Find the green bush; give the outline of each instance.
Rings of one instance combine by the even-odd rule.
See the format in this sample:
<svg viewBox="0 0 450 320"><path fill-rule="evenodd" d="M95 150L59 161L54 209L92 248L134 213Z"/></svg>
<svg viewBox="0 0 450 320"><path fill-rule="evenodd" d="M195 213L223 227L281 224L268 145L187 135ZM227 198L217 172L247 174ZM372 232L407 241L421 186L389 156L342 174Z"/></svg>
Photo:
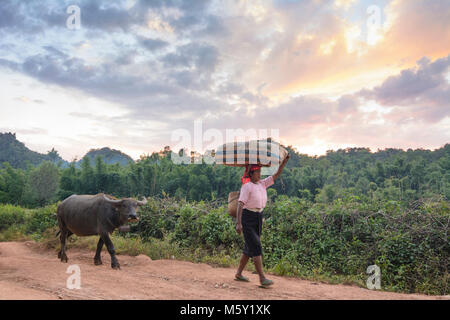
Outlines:
<svg viewBox="0 0 450 320"><path fill-rule="evenodd" d="M174 229L173 236L173 240L180 244L181 246L185 247L189 247L196 248L200 246L202 242L200 236L200 230L201 226L199 222L201 215L197 210L189 205L185 205L180 209L178 218Z"/></svg>
<svg viewBox="0 0 450 320"><path fill-rule="evenodd" d="M421 292L437 294L448 294L448 260L450 251L447 225L450 214L447 200L431 200L413 208L404 208L398 201L377 202L353 196L335 200L329 205L317 204L311 205L298 199L280 196L275 203L266 210L269 217L264 226L262 240L265 267L282 274L298 273L306 276L314 273L318 270L324 274L332 275L353 276L357 279L367 279L366 268L370 265L377 264L382 270L382 286L387 289L408 292Z"/></svg>
<svg viewBox="0 0 450 320"><path fill-rule="evenodd" d="M54 205L49 205L45 207L34 209L30 212L26 227L26 232L30 234L33 233L42 234L46 230L53 227L57 226L57 217L56 219L57 204L52 204Z"/></svg>
<svg viewBox="0 0 450 320"><path fill-rule="evenodd" d="M214 249L221 247L228 250L241 247L241 239L235 230L235 224L224 209L226 208L212 209L208 214L204 215L200 218L200 238L207 248Z"/></svg>
<svg viewBox="0 0 450 320"><path fill-rule="evenodd" d="M7 204L5 205L0 205L0 231L8 229L13 226L16 225L21 225L25 223L26 217L26 210L18 206L10 205L11 204Z"/></svg>
<svg viewBox="0 0 450 320"><path fill-rule="evenodd" d="M176 221L176 215L179 209L179 204L176 202L170 202L159 199L149 198L147 205L141 207L138 213L139 217L139 221L136 228L136 231L143 240L148 240L152 238L162 239L166 234L174 230Z"/></svg>

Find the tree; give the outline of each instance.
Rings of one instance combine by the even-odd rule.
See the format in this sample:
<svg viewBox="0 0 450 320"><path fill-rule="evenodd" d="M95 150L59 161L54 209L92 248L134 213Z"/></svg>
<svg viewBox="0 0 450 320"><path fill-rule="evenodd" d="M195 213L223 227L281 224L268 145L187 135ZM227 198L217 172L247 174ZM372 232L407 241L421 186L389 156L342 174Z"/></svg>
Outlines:
<svg viewBox="0 0 450 320"><path fill-rule="evenodd" d="M95 169L95 176L96 190L103 192L105 192L108 188L108 178L106 166L101 156L96 156L95 159L96 166Z"/></svg>
<svg viewBox="0 0 450 320"><path fill-rule="evenodd" d="M313 197L311 193L308 189L300 189L298 190L299 194L299 198L305 199L309 201L312 201L313 199Z"/></svg>
<svg viewBox="0 0 450 320"><path fill-rule="evenodd" d="M4 162L3 165L5 169L2 170L2 174L3 178L2 185L3 190L2 191L3 197L7 203L18 204L22 201L26 183L24 172L20 169L14 169L8 162Z"/></svg>
<svg viewBox="0 0 450 320"><path fill-rule="evenodd" d="M59 155L58 151L53 148L52 149L52 150L47 152L47 157L51 162L55 163L60 159L60 155Z"/></svg>
<svg viewBox="0 0 450 320"><path fill-rule="evenodd" d="M33 196L39 206L43 206L49 203L53 199L56 194L58 188L59 180L59 172L57 167L51 162L45 161L40 166L36 168L30 173L29 180Z"/></svg>
<svg viewBox="0 0 450 320"><path fill-rule="evenodd" d="M365 195L367 195L369 190L369 180L365 177L360 177L357 182L356 185L357 190L361 193Z"/></svg>
<svg viewBox="0 0 450 320"><path fill-rule="evenodd" d="M96 192L95 179L94 175L94 171L90 163L90 161L89 157L84 157L81 164L81 188L82 193L89 194L95 194Z"/></svg>
<svg viewBox="0 0 450 320"><path fill-rule="evenodd" d="M315 197L317 202L328 203L334 202L333 201L337 193L335 187L331 185L325 185Z"/></svg>

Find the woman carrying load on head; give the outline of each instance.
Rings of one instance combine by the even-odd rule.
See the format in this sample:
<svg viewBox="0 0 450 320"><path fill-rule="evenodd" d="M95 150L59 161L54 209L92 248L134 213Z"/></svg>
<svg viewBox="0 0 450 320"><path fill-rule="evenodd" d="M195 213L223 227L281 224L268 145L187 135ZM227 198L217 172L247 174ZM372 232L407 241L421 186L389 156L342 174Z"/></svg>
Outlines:
<svg viewBox="0 0 450 320"><path fill-rule="evenodd" d="M273 281L266 278L263 272L262 263L262 248L260 238L262 229L263 215L263 210L266 204L267 198L267 188L274 184L274 182L281 174L286 163L290 157L288 153L280 165L277 172L273 175L261 180L261 165L254 165L246 166L242 180L243 184L240 191L240 195L238 200L236 228L237 233L243 233L245 243L239 266L235 276L235 280L245 281L249 281L248 277L243 276L242 273L250 257L252 257L256 270L259 275L261 286L267 286L272 285Z"/></svg>

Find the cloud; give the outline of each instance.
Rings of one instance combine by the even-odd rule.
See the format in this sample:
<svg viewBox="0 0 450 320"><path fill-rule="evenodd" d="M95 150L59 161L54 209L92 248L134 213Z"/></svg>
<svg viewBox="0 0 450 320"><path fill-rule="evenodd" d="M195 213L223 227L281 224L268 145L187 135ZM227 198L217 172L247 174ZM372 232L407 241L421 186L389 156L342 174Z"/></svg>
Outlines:
<svg viewBox="0 0 450 320"><path fill-rule="evenodd" d="M163 40L159 39L154 39L148 38L138 37L139 43L144 47L149 50L156 50L161 49L169 45L169 43Z"/></svg>
<svg viewBox="0 0 450 320"><path fill-rule="evenodd" d="M297 94L322 88L324 93L337 86L339 90L355 91L364 84L374 85L383 80L387 74L413 66L417 60L425 55L433 59L441 57L448 54L450 39L450 29L448 25L450 11L446 1L435 1L430 5L428 1L410 0L406 1L391 1L381 13L380 39L375 46L369 45L366 27L367 21L366 8L362 2L344 14L336 10L332 1L323 2L305 1L285 1L277 2L260 21L245 19L241 21L225 20L230 30L243 30L237 35L233 35L231 44L227 39L221 41L223 45L243 60L240 66L247 65L251 71L243 75L248 85L256 87L262 78L268 82L263 92L268 95L281 94ZM258 37L265 41L257 42ZM354 21L357 14L359 19ZM220 48L225 52L229 50Z"/></svg>
<svg viewBox="0 0 450 320"><path fill-rule="evenodd" d="M190 68L194 68L201 73L202 72L213 72L218 63L219 59L219 52L215 47L205 43L197 43L193 42L188 44L177 47L176 52L167 54L166 56L162 58L162 61L166 67L178 67L190 69Z"/></svg>
<svg viewBox="0 0 450 320"><path fill-rule="evenodd" d="M446 57L437 59L433 62L429 59L425 57L417 61L417 67L403 70L397 75L389 77L380 85L370 90L364 89L359 92L359 95L369 100L374 100L382 106L402 106L408 109L407 114L411 117L432 122L437 122L450 115L450 84L446 77L450 67L450 54ZM399 110L390 115L397 118L405 112Z"/></svg>
<svg viewBox="0 0 450 320"><path fill-rule="evenodd" d="M35 3L27 3L18 1L6 0L4 1L0 1L0 32L4 31L4 34L11 33L19 33L23 32L25 33L34 34L44 32L44 26L41 22L36 20L36 12L41 12L41 10L36 10L33 15L33 10L37 8Z"/></svg>
<svg viewBox="0 0 450 320"><path fill-rule="evenodd" d="M11 132L18 133L24 135L44 135L48 134L48 130L41 128L29 128L25 129L17 128L5 127L1 127L0 130L0 132Z"/></svg>
<svg viewBox="0 0 450 320"><path fill-rule="evenodd" d="M344 113L352 110L354 111L360 103L358 99L358 98L353 95L351 95L347 94L340 97L338 101L338 111Z"/></svg>
<svg viewBox="0 0 450 320"><path fill-rule="evenodd" d="M138 50L131 50L121 54L115 59L114 64L117 64L118 66L129 65L134 63L137 56L138 57L139 55L137 51Z"/></svg>
<svg viewBox="0 0 450 320"><path fill-rule="evenodd" d="M25 3L5 0L0 2L0 64L3 69L25 74L39 82L42 87L52 85L119 105L126 111L120 119L108 119L118 131L122 145L144 143L144 138L137 138L141 132L164 145L173 129L191 125L194 119L204 119L206 126L223 129L234 127L279 127L284 137L304 143L322 138L337 144L365 140L375 143L378 131L383 130L382 139L389 139L398 127L406 131L396 136L399 142L413 132L412 123L424 128L426 122L433 128L448 116L450 98L448 80L449 7L446 1L399 0L390 2L383 10L382 36L375 46L368 45L365 36L365 2L343 1L296 1L292 0L262 1L193 1L171 0L103 1L85 0L77 2L81 9L82 29L76 32L66 29L66 8L73 3L69 0ZM90 114L82 111L71 116L89 121ZM114 139L111 135L98 136L99 142ZM446 136L438 137L439 129L432 129L436 142ZM96 134L91 134L82 141L88 141Z"/></svg>
<svg viewBox="0 0 450 320"><path fill-rule="evenodd" d="M0 2L0 28L10 28L14 27L23 22L23 17L14 6L12 2L8 1L4 1Z"/></svg>
<svg viewBox="0 0 450 320"><path fill-rule="evenodd" d="M404 54L411 59L416 59L417 55L434 57L448 54L450 39L450 31L449 27L450 15L449 5L448 1L442 0L431 1L423 0L398 0L390 2L386 9L388 16L390 26L386 33L385 48L392 52L398 51Z"/></svg>

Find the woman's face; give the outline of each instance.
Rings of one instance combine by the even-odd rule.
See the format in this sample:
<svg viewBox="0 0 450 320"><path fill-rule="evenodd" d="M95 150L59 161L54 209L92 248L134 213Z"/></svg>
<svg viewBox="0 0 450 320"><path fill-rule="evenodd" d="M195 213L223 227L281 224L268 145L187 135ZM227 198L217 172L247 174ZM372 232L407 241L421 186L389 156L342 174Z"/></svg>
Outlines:
<svg viewBox="0 0 450 320"><path fill-rule="evenodd" d="M251 181L254 182L258 182L260 180L261 170L262 169L258 169L258 170L253 171L249 174L251 174Z"/></svg>

